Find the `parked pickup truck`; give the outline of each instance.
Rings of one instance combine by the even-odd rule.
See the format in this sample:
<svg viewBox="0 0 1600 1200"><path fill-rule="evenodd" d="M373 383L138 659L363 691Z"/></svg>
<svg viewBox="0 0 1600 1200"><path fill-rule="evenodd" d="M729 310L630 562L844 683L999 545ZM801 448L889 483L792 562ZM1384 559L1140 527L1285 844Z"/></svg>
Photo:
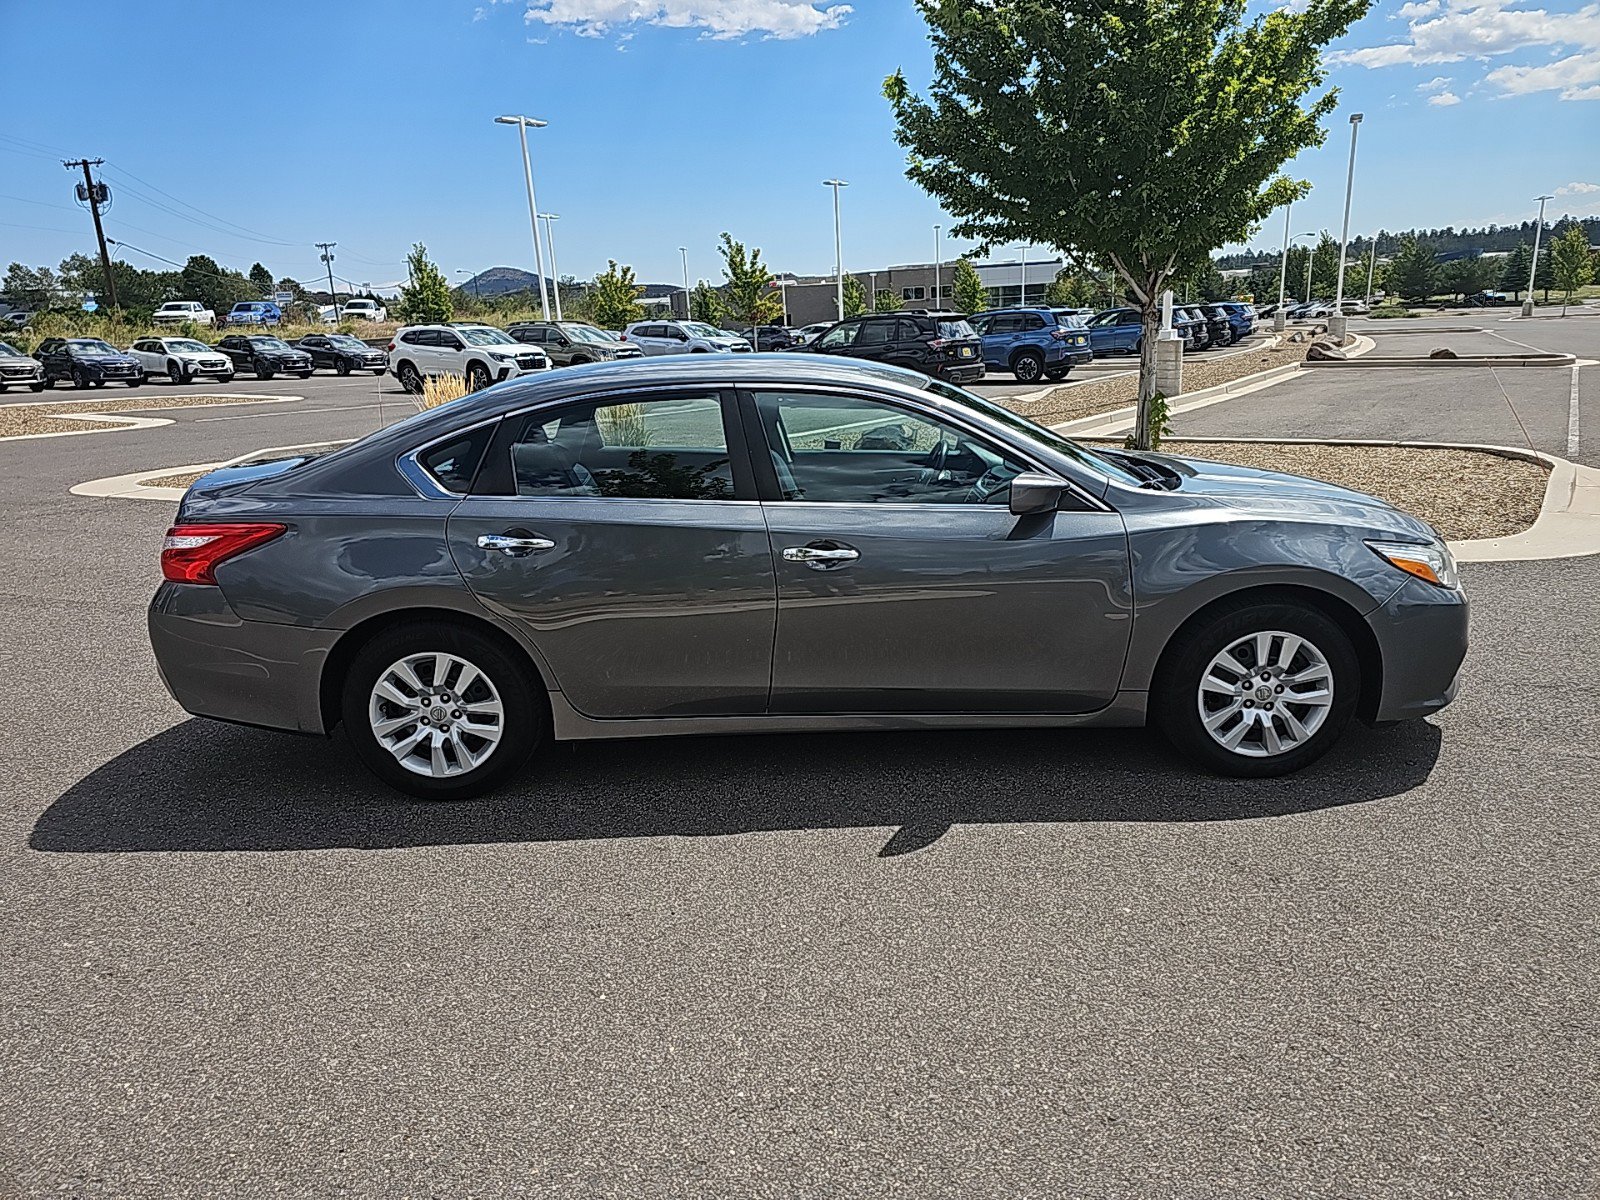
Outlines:
<svg viewBox="0 0 1600 1200"><path fill-rule="evenodd" d="M367 299L353 299L345 303L341 308L341 317L346 320L384 321L387 315L386 309L373 300Z"/></svg>
<svg viewBox="0 0 1600 1200"><path fill-rule="evenodd" d="M190 322L198 325L211 326L215 324L215 312L205 307L201 302L190 300L180 300L163 303L152 315L152 322L157 325Z"/></svg>

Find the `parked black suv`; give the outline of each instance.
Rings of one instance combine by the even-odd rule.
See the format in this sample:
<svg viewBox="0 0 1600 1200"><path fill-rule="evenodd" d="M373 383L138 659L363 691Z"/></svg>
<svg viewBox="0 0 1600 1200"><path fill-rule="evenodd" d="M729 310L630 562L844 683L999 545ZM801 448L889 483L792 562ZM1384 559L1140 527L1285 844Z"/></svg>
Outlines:
<svg viewBox="0 0 1600 1200"><path fill-rule="evenodd" d="M870 314L841 321L809 343L796 348L794 352L842 355L905 367L958 384L981 380L985 373L981 341L965 317L957 314L896 313L892 314Z"/></svg>
<svg viewBox="0 0 1600 1200"><path fill-rule="evenodd" d="M564 366L644 357L640 347L617 339L614 335L585 323L563 322L529 322L512 325L505 332L516 341L537 346L547 354L553 366Z"/></svg>
<svg viewBox="0 0 1600 1200"><path fill-rule="evenodd" d="M50 338L41 343L34 355L43 366L43 382L46 387L53 387L57 381L71 381L76 388L101 387L110 382L121 382L130 387L139 386L144 380L144 371L137 359L98 338Z"/></svg>
<svg viewBox="0 0 1600 1200"><path fill-rule="evenodd" d="M792 330L780 325L761 325L752 329L748 328L737 331L745 337L757 351L784 351L798 345L798 339Z"/></svg>
<svg viewBox="0 0 1600 1200"><path fill-rule="evenodd" d="M383 350L373 348L357 338L346 334L313 334L300 339L291 345L310 355L313 367L332 367L338 375L345 376L356 370L369 370L378 375L384 374L388 367L388 356Z"/></svg>
<svg viewBox="0 0 1600 1200"><path fill-rule="evenodd" d="M277 373L296 374L303 378L309 378L313 371L313 362L309 353L295 348L275 336L261 335L228 335L217 344L217 348L232 360L237 370L253 370L258 379L269 380Z"/></svg>

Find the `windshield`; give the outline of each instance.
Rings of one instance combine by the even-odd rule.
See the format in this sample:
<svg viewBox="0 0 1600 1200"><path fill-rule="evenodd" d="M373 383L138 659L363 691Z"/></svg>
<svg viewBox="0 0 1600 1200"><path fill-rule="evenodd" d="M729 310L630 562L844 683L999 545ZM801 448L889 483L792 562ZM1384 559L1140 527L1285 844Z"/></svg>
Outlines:
<svg viewBox="0 0 1600 1200"><path fill-rule="evenodd" d="M480 346L508 344L513 345L517 344L514 340L500 330L487 327L466 327L455 330L470 344Z"/></svg>
<svg viewBox="0 0 1600 1200"><path fill-rule="evenodd" d="M185 311L195 311L199 306L193 302L169 302L162 305L162 310Z"/></svg>
<svg viewBox="0 0 1600 1200"><path fill-rule="evenodd" d="M978 411L1053 451L1068 457L1089 469L1135 486L1142 485L1142 478L1094 451L1060 435L976 394L936 379L931 379L926 386L929 391Z"/></svg>
<svg viewBox="0 0 1600 1200"><path fill-rule="evenodd" d="M563 324L558 327L561 332L571 340L594 343L602 343L608 340L592 327L584 325L571 325Z"/></svg>
<svg viewBox="0 0 1600 1200"><path fill-rule="evenodd" d="M169 339L166 343L169 350L184 352L205 353L211 351L211 347L195 340L187 339Z"/></svg>
<svg viewBox="0 0 1600 1200"><path fill-rule="evenodd" d="M977 334L969 322L964 319L957 320L939 320L938 325L938 336L942 338L975 338Z"/></svg>
<svg viewBox="0 0 1600 1200"><path fill-rule="evenodd" d="M15 348L9 344L0 342L0 356L21 357L25 357Z"/></svg>
<svg viewBox="0 0 1600 1200"><path fill-rule="evenodd" d="M355 351L364 351L370 348L366 344L353 336L345 335L330 335L327 339L328 343L336 348Z"/></svg>
<svg viewBox="0 0 1600 1200"><path fill-rule="evenodd" d="M1057 320L1058 326L1068 329L1079 330L1088 328L1081 317L1074 315L1058 315Z"/></svg>
<svg viewBox="0 0 1600 1200"><path fill-rule="evenodd" d="M720 338L726 336L723 332L704 324L695 322L684 322L681 327L692 336L703 338Z"/></svg>
<svg viewBox="0 0 1600 1200"><path fill-rule="evenodd" d="M280 339L272 337L257 337L250 339L251 345L258 349L283 350L287 351L292 348Z"/></svg>
<svg viewBox="0 0 1600 1200"><path fill-rule="evenodd" d="M104 341L96 339L79 339L68 342L69 353L76 354L116 354L120 352Z"/></svg>

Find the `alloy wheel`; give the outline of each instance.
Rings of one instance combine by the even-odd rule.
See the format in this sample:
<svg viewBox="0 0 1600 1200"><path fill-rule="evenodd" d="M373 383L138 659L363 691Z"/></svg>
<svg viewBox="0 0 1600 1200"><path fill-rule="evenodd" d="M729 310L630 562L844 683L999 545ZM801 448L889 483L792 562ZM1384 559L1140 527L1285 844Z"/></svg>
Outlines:
<svg viewBox="0 0 1600 1200"><path fill-rule="evenodd" d="M403 768L415 774L440 779L458 777L483 765L499 746L505 727L505 709L500 693L488 675L463 657L441 651L408 654L381 672L369 696L368 717L373 737Z"/></svg>
<svg viewBox="0 0 1600 1200"><path fill-rule="evenodd" d="M1306 637L1282 631L1264 631L1242 636L1213 657L1201 677L1197 697L1201 725L1214 742L1232 753L1255 758L1270 758L1295 750L1311 740L1327 720L1334 701L1334 676L1326 655Z"/></svg>

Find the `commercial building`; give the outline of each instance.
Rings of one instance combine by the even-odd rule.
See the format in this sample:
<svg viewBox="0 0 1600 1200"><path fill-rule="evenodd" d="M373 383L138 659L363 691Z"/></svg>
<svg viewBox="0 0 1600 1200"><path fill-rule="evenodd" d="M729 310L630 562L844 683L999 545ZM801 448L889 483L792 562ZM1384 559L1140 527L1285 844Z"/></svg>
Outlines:
<svg viewBox="0 0 1600 1200"><path fill-rule="evenodd" d="M932 262L891 266L875 270L852 272L869 298L886 292L898 299L904 308L956 308L951 292L955 268L954 262L940 263L936 282L935 266ZM1045 292L1065 265L1063 257L1057 256L973 264L987 291L989 307L1045 303ZM832 275L786 276L787 325L800 326L838 319L836 278Z"/></svg>

